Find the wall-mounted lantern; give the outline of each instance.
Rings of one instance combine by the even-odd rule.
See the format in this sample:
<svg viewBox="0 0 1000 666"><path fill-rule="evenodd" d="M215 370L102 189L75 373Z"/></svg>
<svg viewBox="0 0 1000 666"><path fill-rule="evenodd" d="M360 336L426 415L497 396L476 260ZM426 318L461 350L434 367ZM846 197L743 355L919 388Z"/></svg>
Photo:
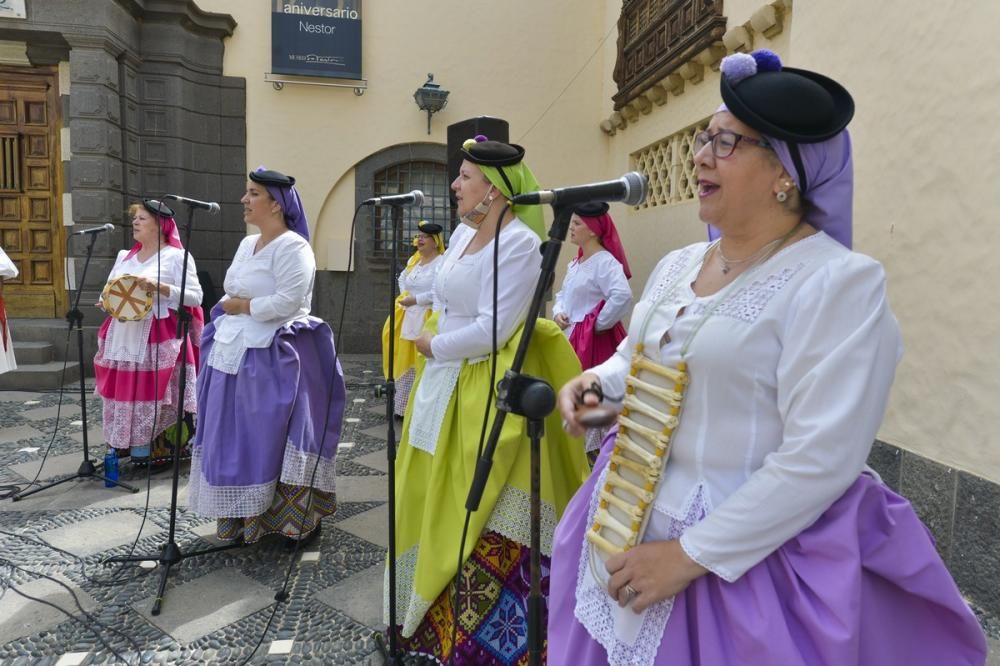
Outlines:
<svg viewBox="0 0 1000 666"><path fill-rule="evenodd" d="M450 91L442 89L439 84L433 83L433 74L429 72L427 81L414 92L414 98L419 108L428 113L427 134L431 134L431 116L442 109L447 105L448 97Z"/></svg>

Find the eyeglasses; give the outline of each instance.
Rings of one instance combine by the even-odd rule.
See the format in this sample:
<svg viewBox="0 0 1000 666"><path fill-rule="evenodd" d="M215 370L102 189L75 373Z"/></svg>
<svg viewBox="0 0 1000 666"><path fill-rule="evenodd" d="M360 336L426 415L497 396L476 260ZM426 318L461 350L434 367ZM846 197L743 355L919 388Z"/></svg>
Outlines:
<svg viewBox="0 0 1000 666"><path fill-rule="evenodd" d="M721 130L713 135L705 131L696 134L694 142L694 151L697 155L707 144L711 143L714 157L724 159L732 155L740 141L766 149L772 149L771 145L764 139L756 139L728 130Z"/></svg>

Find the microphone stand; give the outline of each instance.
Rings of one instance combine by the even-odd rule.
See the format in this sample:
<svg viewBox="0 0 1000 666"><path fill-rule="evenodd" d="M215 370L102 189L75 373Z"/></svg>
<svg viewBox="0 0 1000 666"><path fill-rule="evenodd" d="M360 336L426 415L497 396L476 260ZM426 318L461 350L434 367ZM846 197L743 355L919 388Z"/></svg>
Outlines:
<svg viewBox="0 0 1000 666"><path fill-rule="evenodd" d="M396 435L395 429L394 406L396 389L395 384L395 323L397 271L399 265L398 246L400 240L397 236L399 216L391 215L393 234L389 296L389 319L388 370L385 387L387 428L388 494L388 566L387 570L388 582L388 602L389 608L388 647L384 643L384 638L377 631L375 635L376 644L387 664L402 663L402 656L399 652L396 630L397 604L396 594L397 580L396 572L395 483ZM393 212L401 215L401 204L389 204L394 208Z"/></svg>
<svg viewBox="0 0 1000 666"><path fill-rule="evenodd" d="M466 509L471 512L478 510L492 466L493 458L507 413L522 415L528 420L528 432L531 442L530 487L530 589L528 601L528 648L530 665L540 666L545 632L541 622L544 599L541 592L540 515L541 511L540 488L540 440L544 433L544 418L555 408L555 393L551 385L543 379L520 373L541 310L546 290L553 280L561 246L566 237L572 212L571 207L553 203L554 220L549 232L549 240L542 245L542 269L524 325L522 335L511 366L498 383L496 398L497 411L489 437L477 465L466 503Z"/></svg>
<svg viewBox="0 0 1000 666"><path fill-rule="evenodd" d="M185 309L183 304L186 287L190 240L194 205L184 200L188 207L187 221L184 228L183 255L178 313L177 336L181 341L180 353L179 396L178 415L175 428L169 526L167 542L163 544L159 553L155 555L138 555L126 557L114 557L103 560L103 564L150 561L157 561L161 566L160 580L157 594L150 613L155 616L160 614L167 581L171 567L185 559L242 546L241 539L233 543L184 554L175 540L182 426L184 419L184 409L186 385L187 354L191 314Z"/></svg>
<svg viewBox="0 0 1000 666"><path fill-rule="evenodd" d="M83 314L79 308L83 287L97 236L97 233L91 233L85 261L73 306L66 315L70 331L75 329L77 333L77 343L78 359L80 367L79 384L82 426L83 460L75 474L40 486L32 490L13 495L12 500L16 502L33 494L74 479L83 478L95 478L127 489L134 493L139 492L139 488L115 479L110 479L102 474L97 473L94 462L89 459L89 447L85 379L85 369L83 339Z"/></svg>

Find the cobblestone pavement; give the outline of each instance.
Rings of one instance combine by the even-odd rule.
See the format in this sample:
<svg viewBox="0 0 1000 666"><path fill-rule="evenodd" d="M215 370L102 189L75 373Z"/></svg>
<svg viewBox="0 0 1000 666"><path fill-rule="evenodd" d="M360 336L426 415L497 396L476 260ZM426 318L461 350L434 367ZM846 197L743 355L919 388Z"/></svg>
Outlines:
<svg viewBox="0 0 1000 666"><path fill-rule="evenodd" d="M119 569L102 566L102 559L132 553L157 555L169 532L171 472L152 474L123 465L121 479L142 488L137 495L90 478L70 481L18 501L0 500L0 664L121 664L116 652L133 664L277 663L380 664L371 630L381 627L382 571L386 543L385 402L373 394L380 362L373 356L342 357L348 389L347 415L338 454L337 513L324 519L322 536L293 557L276 541L184 559L170 570L161 615L150 614L161 571L130 564ZM79 390L72 386L60 393L0 392L0 483L24 486L35 476L44 452L52 445L39 478L40 482L74 473L83 459ZM181 471L175 541L185 556L215 545L214 523L186 511L187 463ZM86 397L91 460L103 460L100 401L90 391ZM290 564L287 602L274 602ZM57 605L60 610L26 599L10 588Z"/></svg>
<svg viewBox="0 0 1000 666"><path fill-rule="evenodd" d="M159 570L130 565L118 570L101 566L103 558L130 554L157 554L169 531L170 472L153 475L147 484L146 473L125 468L121 478L142 488L138 495L89 479L71 481L16 502L0 500L0 664L121 664L115 652L138 664L381 664L370 633L381 625L383 559L386 545L385 402L373 394L380 362L373 356L342 357L348 388L348 409L338 457L337 512L325 519L321 538L294 557L286 602L273 601L294 556L273 542L186 559L171 569L161 615L149 614L160 576ZM24 485L34 477L45 450L52 445L39 480L59 478L76 471L83 458L79 395L73 386L60 393L0 392L0 484ZM182 466L175 539L185 556L214 545L214 522L189 513L186 508L187 464ZM103 458L100 401L89 392L86 398L91 459ZM980 615L993 647L989 666L1000 666L1000 624L995 617ZM21 596L8 587L54 604L74 617ZM76 594L75 599L55 581L63 582Z"/></svg>

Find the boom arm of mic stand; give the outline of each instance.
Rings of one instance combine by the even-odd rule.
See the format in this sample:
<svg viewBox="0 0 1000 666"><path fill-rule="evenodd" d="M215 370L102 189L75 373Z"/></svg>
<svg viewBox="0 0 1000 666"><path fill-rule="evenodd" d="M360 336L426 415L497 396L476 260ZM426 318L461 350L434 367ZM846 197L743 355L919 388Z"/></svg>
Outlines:
<svg viewBox="0 0 1000 666"><path fill-rule="evenodd" d="M477 463L475 474L466 502L466 510L477 511L493 464L493 458L507 413L511 410L510 390L522 384L518 379L536 323L541 311L545 293L554 278L555 270L562 244L566 237L572 211L570 207L553 204L554 220L549 232L549 240L543 244L542 261L542 269L524 325L522 335L512 365L498 384L497 393L497 412L483 454Z"/></svg>

